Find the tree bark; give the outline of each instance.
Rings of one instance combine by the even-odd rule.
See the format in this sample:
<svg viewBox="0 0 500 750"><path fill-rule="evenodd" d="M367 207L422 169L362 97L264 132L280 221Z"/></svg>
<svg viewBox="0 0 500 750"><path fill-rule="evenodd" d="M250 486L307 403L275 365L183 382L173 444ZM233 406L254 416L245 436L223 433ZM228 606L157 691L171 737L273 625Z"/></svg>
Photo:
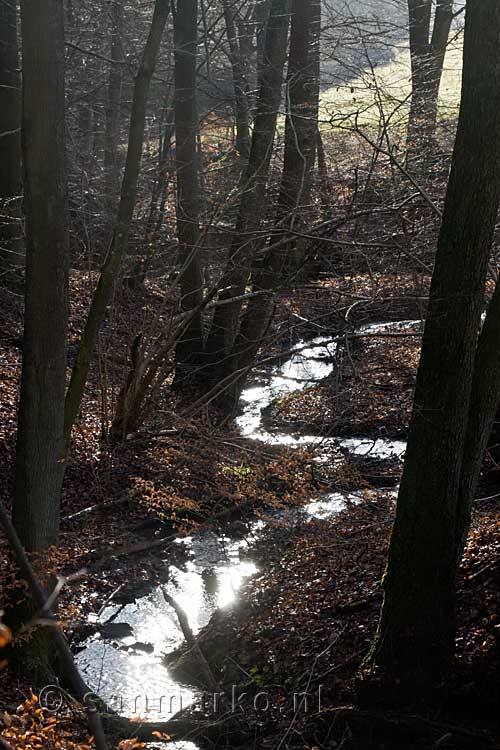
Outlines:
<svg viewBox="0 0 500 750"><path fill-rule="evenodd" d="M60 496L64 470L63 423L67 349L69 243L65 159L65 118L63 5L57 0L21 0L23 52L22 139L24 169L27 260L26 271L23 361L18 426L13 520L22 543L29 550L43 550L58 542Z"/></svg>
<svg viewBox="0 0 500 750"><path fill-rule="evenodd" d="M110 245L91 304L84 331L81 338L66 397L64 416L64 430L66 449L69 445L72 428L78 414L86 382L91 359L97 341L98 333L111 297L118 272L127 248L129 232L136 201L137 187L142 156L148 96L162 38L170 7L170 0L156 0L150 29L139 70L135 82L130 122L128 148L116 223Z"/></svg>
<svg viewBox="0 0 500 750"><path fill-rule="evenodd" d="M228 262L220 287L225 290L220 299L228 300L243 293L248 280L255 249L254 236L261 222L278 113L281 100L281 89L288 37L289 13L289 0L272 0L266 35L266 43L257 114L255 120L249 161L244 176L240 206ZM214 375L219 377L225 358L231 351L238 329L241 301L217 306L207 344L207 350L214 367Z"/></svg>
<svg viewBox="0 0 500 750"><path fill-rule="evenodd" d="M432 4L431 0L408 0L411 62L412 74L412 90L407 139L408 145L415 148L419 146L425 147L434 136L437 120L439 90L450 29L453 18L453 0L437 0L433 26L431 34L431 24Z"/></svg>
<svg viewBox="0 0 500 750"><path fill-rule="evenodd" d="M21 106L19 64L17 33L17 0L6 0L0 4L0 162L2 166L2 174L0 181L0 272L22 264L23 256L20 239L21 233L19 221L19 206L21 191Z"/></svg>
<svg viewBox="0 0 500 750"><path fill-rule="evenodd" d="M500 6L496 0L469 0L467 6L464 49L464 70L460 116L433 278L405 462L384 583L385 596L377 635L371 656L374 662L412 682L412 690L443 677L453 652L455 628L455 592L457 569L457 529L460 525L459 495L463 469L466 465L467 426L471 407L471 389L487 268L500 197ZM473 435L477 432L473 426L468 432Z"/></svg>
<svg viewBox="0 0 500 750"><path fill-rule="evenodd" d="M177 200L176 204L178 240L179 244L178 261L180 272L181 307L184 312L199 308L203 292L203 281L200 261L199 192L199 175L197 146L198 118L196 89L198 0L178 0L174 16L175 78L174 107L175 111ZM181 376L191 374L194 368L199 364L204 347L201 311L192 317L192 319L176 348L177 374Z"/></svg>

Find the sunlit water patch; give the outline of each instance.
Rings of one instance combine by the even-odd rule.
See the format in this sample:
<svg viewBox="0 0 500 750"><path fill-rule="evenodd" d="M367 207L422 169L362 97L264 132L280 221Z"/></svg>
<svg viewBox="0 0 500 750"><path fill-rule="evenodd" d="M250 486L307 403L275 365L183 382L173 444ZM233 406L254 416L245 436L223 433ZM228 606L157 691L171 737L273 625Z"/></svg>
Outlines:
<svg viewBox="0 0 500 750"><path fill-rule="evenodd" d="M286 362L274 369L267 385L247 388L242 393L241 400L243 407L243 412L237 419L237 424L242 435L277 444L295 444L296 440L287 435L273 435L261 430L262 410L271 404L275 400L307 387L327 377L333 372L337 345L330 337L319 337L306 344L300 341L296 347L298 351L289 358Z"/></svg>
<svg viewBox="0 0 500 750"><path fill-rule="evenodd" d="M133 634L118 638L96 636L89 639L76 659L90 686L114 709L125 716L139 716L153 720L166 719L194 701L196 689L171 678L162 656L175 649L184 641L175 613L165 600L161 587L156 587L150 594L123 606L111 605L101 613L100 624L112 622L125 623L131 626ZM244 580L257 571L255 564L242 558L242 554L249 544L249 539L236 541L205 531L185 541L190 548L190 559L184 571L174 566L169 566L169 582L164 588L186 612L191 629L196 633L207 624L215 609L232 605Z"/></svg>

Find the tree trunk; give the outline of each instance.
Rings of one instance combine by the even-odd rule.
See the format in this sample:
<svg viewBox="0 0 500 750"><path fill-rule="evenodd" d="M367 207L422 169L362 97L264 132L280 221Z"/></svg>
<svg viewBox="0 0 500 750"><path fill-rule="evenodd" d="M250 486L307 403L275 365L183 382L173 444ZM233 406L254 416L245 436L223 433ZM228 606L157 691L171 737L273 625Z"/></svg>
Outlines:
<svg viewBox="0 0 500 750"><path fill-rule="evenodd" d="M200 306L203 290L203 282L199 255L200 249L199 204L199 175L197 145L198 119L196 91L198 1L194 0L178 0L174 17L175 79L174 107L175 111L177 198L176 206L179 249L178 256L182 311L190 311ZM193 317L176 348L176 358L179 369L177 375L190 374L200 362L204 344L201 311Z"/></svg>
<svg viewBox="0 0 500 750"><path fill-rule="evenodd" d="M72 428L77 416L84 391L91 359L97 340L99 329L107 309L122 260L127 248L129 231L136 202L137 188L142 155L148 97L151 82L156 65L159 49L170 7L170 0L156 0L151 26L138 73L135 82L130 122L128 148L116 223L108 252L93 298L83 334L81 338L66 397L64 420L65 447L69 446Z"/></svg>
<svg viewBox="0 0 500 750"><path fill-rule="evenodd" d="M266 40L266 31L271 9L271 0L256 0L254 7L254 14L256 41L256 81L258 85L262 79L264 69Z"/></svg>
<svg viewBox="0 0 500 750"><path fill-rule="evenodd" d="M378 631L372 653L373 661L410 682L413 691L443 677L453 652L455 627L455 592L457 569L457 528L460 516L458 499L463 468L468 464L464 449L471 402L471 389L487 268L500 197L500 4L495 0L469 0L467 6L464 49L464 70L460 116L432 284L403 476L400 489L384 584L385 597Z"/></svg>
<svg viewBox="0 0 500 750"><path fill-rule="evenodd" d="M6 269L21 265L23 260L20 238L19 208L21 189L21 159L20 128L21 122L19 60L17 34L17 17L16 0L6 0L0 4L0 162L2 166L2 175L0 179L0 274Z"/></svg>
<svg viewBox="0 0 500 750"><path fill-rule="evenodd" d="M486 315L479 339L475 360L469 415L458 499L457 530L457 562L461 561L468 533L472 506L479 479L484 457L500 401L500 282L497 282L494 294Z"/></svg>
<svg viewBox="0 0 500 750"><path fill-rule="evenodd" d="M234 8L229 0L224 0L224 16L229 48L229 55L232 69L234 92L234 103L236 130L236 148L244 165L249 157L250 146L249 123L249 110L247 96L247 83L245 79L243 62L235 20Z"/></svg>
<svg viewBox="0 0 500 750"><path fill-rule="evenodd" d="M113 0L110 5L111 27L111 34L110 57L116 64L110 63L110 68L107 95L105 122L104 165L106 193L105 198L110 209L116 208L117 197L119 193L119 180L118 147L121 100L123 77L123 47L122 43L123 25L123 5L122 0Z"/></svg>
<svg viewBox="0 0 500 750"><path fill-rule="evenodd" d="M277 119L281 98L281 89L288 37L289 9L289 0L273 0L267 27L265 53L257 114L255 120L249 160L242 184L242 196L228 263L220 287L228 290L221 293L221 299L228 300L243 293L248 280L255 249L254 235L260 224L264 205L269 167L271 159ZM207 346L208 353L214 365L214 373L216 377L220 374L220 365L231 351L237 333L241 302L230 302L216 308Z"/></svg>
<svg viewBox="0 0 500 750"><path fill-rule="evenodd" d="M412 92L407 139L408 145L415 148L419 146L425 147L434 136L437 120L439 90L450 29L453 18L453 0L438 0L435 11L433 27L431 36L431 20L432 4L431 0L408 0L411 62L412 72Z"/></svg>
<svg viewBox="0 0 500 750"><path fill-rule="evenodd" d="M63 425L67 359L67 348L69 244L65 160L65 117L63 4L58 0L21 0L23 52L23 95L22 138L24 169L27 254L23 359L17 442L15 490L12 521L26 550L44 550L58 541L60 496L64 470Z"/></svg>
<svg viewBox="0 0 500 750"><path fill-rule="evenodd" d="M277 232L272 233L271 244L280 246L269 248L253 286L254 291L271 291L284 282L284 277L294 266L296 242L291 238L289 242L282 244L291 230L304 230L304 209L309 204L318 133L319 88L320 72L319 39L321 23L321 3L316 0L292 0L290 50L287 80L287 95L284 162L276 220ZM249 301L232 353L228 360L225 375L241 370L242 375L228 391L228 406L231 410L236 406L244 381L246 371L254 359L268 328L273 310L273 295L258 295Z"/></svg>

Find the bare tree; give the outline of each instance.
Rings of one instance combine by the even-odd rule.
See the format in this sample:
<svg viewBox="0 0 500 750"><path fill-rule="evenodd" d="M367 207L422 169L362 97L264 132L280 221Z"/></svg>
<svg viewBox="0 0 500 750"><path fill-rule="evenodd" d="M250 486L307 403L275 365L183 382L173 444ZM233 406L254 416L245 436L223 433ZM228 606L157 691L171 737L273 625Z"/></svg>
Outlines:
<svg viewBox="0 0 500 750"><path fill-rule="evenodd" d="M234 90L234 99L236 134L236 148L245 164L248 159L250 148L249 119L249 108L247 96L247 83L245 79L243 57L238 35L234 6L229 0L223 0L223 5L226 30L229 47L229 53L232 70Z"/></svg>
<svg viewBox="0 0 500 750"><path fill-rule="evenodd" d="M431 31L433 0L408 0L410 48L412 75L412 92L408 128L408 144L413 147L418 143L424 145L434 134L437 120L439 89L442 76L444 62L453 16L453 0L437 0Z"/></svg>
<svg viewBox="0 0 500 750"><path fill-rule="evenodd" d="M112 238L101 274L93 296L91 306L80 342L66 397L64 423L65 443L69 445L72 428L77 416L84 391L91 359L97 339L99 330L107 309L122 260L126 252L130 227L136 202L137 187L142 156L148 96L164 29L170 9L170 0L156 0L148 38L135 82L129 131L128 148L117 218Z"/></svg>
<svg viewBox="0 0 500 750"><path fill-rule="evenodd" d="M221 298L229 302L216 308L206 349L214 365L214 370L220 374L220 368L233 346L238 330L241 301L230 302L232 297L241 297L247 283L255 250L255 232L259 228L264 205L268 175L281 96L283 72L287 49L289 18L289 0L272 0L266 35L266 40L259 99L254 125L250 155L244 177L237 221L227 266L221 284L223 291Z"/></svg>
<svg viewBox="0 0 500 750"><path fill-rule="evenodd" d="M285 143L284 161L276 221L276 229L272 234L270 245L255 276L252 291L260 292L250 300L231 354L226 363L225 374L240 371L242 375L229 390L229 409L235 408L245 375L263 341L271 319L273 308L273 294L259 294L263 292L270 292L286 282L286 278L297 264L296 242L292 239L288 242L284 242L291 230L300 231L304 229L304 209L309 205L318 134L318 124L320 61L319 53L321 17L321 3L316 0L292 0L290 51L287 77Z"/></svg>
<svg viewBox="0 0 500 750"><path fill-rule="evenodd" d="M110 208L116 208L116 202L119 191L119 179L118 146L121 102L123 78L123 4L122 0L113 0L110 4L111 35L110 54L110 65L105 118L104 157L104 168L106 180L106 198Z"/></svg>

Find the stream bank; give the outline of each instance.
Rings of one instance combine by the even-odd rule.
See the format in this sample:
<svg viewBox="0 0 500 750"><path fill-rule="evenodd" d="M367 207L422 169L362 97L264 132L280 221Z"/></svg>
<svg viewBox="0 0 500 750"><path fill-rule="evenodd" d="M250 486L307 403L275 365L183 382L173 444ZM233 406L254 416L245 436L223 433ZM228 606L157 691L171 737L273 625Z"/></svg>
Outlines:
<svg viewBox="0 0 500 750"><path fill-rule="evenodd" d="M266 446L270 450L309 451L309 473L320 477L314 499L303 498L295 505L269 509L259 518L241 527L238 534L228 537L209 530L178 538L176 543L185 550L185 564L172 564L171 555L157 558L161 583L151 585L149 592L130 601L111 601L92 618L93 632L79 647L77 662L90 686L123 716L141 716L145 721L154 718L159 710L164 719L196 702L199 691L199 665L183 655L183 639L174 613L163 595L164 589L185 610L193 633L214 632L215 625L245 618L258 619L260 609L239 600L239 590L248 578L262 570L264 576L268 575L274 554L279 561L288 546L315 522L329 528L330 519L372 501L370 483L356 469L356 463L379 467L390 463L391 471L386 476L388 486L397 482L405 446L404 442L376 437L350 438L281 432L265 429L263 416L267 408L282 398L309 390L337 376L344 343L339 344L338 336L322 336L294 345L295 352L267 374L267 380L259 379L259 385L249 384L241 396L242 409L236 423L243 442ZM210 657L217 672L222 671L237 684L241 674L235 666L229 670L225 654L225 643L231 636L223 626L223 639L211 644ZM350 472L354 491L337 489L341 465ZM395 323L360 332L362 336L393 330ZM242 480L251 473L251 467L242 466L231 469ZM399 332L416 326L412 322L399 325ZM171 657L165 662L163 655L168 652L178 656ZM382 473L379 483L385 483Z"/></svg>

